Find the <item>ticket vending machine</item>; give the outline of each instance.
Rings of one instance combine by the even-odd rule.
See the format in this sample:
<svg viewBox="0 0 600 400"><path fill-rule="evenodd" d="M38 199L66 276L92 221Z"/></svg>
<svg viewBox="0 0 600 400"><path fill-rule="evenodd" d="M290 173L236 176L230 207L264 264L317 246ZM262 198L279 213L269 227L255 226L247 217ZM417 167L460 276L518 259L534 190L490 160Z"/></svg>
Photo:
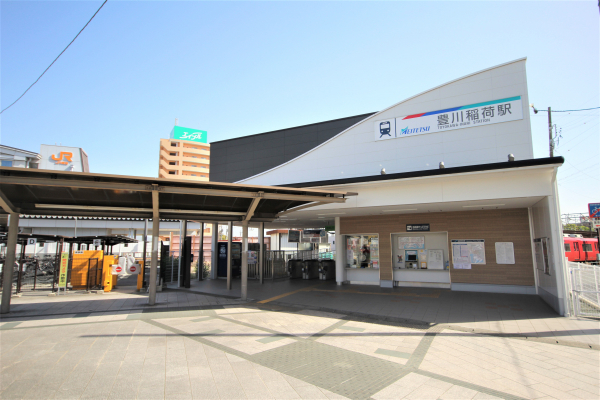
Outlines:
<svg viewBox="0 0 600 400"><path fill-rule="evenodd" d="M418 267L418 251L416 250L405 250L405 268L410 269L417 269Z"/></svg>

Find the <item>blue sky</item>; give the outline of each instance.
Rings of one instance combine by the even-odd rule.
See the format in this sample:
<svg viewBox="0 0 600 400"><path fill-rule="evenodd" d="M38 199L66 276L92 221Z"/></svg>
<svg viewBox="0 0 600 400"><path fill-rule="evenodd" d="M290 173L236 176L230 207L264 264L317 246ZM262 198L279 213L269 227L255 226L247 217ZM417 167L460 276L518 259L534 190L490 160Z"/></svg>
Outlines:
<svg viewBox="0 0 600 400"><path fill-rule="evenodd" d="M84 148L89 155L91 172L151 176L157 176L159 139L167 137L177 117L180 125L207 130L209 142L380 110L410 96L469 73L527 56L529 99L539 108L562 110L600 106L599 17L597 2L273 2L125 1L110 0L90 25L49 71L18 103L1 115L1 144L39 152L39 145L59 143ZM98 8L102 1L1 1L1 103L3 109L18 97L65 47ZM600 202L600 112L553 113L553 121L563 132L557 151L567 159L559 174L562 212L586 212L587 202ZM531 117L535 157L548 157L547 113Z"/></svg>

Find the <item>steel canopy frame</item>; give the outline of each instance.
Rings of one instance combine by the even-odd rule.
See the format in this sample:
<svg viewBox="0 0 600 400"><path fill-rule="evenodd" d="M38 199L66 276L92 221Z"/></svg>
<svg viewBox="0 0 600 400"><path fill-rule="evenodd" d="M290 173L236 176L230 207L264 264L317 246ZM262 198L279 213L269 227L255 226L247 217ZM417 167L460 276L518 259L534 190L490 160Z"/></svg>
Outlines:
<svg viewBox="0 0 600 400"><path fill-rule="evenodd" d="M36 215L56 215L67 216L144 218L159 222L161 218L182 220L186 219L207 222L241 222L244 227L253 222L271 222L288 209L314 204L344 203L349 193L326 190L304 189L211 182L194 182L142 177L4 167L0 167L0 213L11 214L8 238L7 258L16 251L16 240L12 237L18 228L19 214ZM158 251L158 223L153 223L152 258L149 287L149 305L155 304ZM12 275L4 278L5 285L3 289L2 312L9 312ZM12 269L8 268L6 272L12 274Z"/></svg>

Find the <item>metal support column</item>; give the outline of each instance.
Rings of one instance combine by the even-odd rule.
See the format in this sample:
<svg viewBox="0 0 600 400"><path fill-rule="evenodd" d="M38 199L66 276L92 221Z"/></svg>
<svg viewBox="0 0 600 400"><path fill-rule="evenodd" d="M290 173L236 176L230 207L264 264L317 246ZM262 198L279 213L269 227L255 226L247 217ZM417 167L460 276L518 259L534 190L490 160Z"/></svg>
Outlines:
<svg viewBox="0 0 600 400"><path fill-rule="evenodd" d="M258 235L259 247L258 259L259 271L260 284L263 284L263 280L264 258L264 222L260 222L259 225L259 231Z"/></svg>
<svg viewBox="0 0 600 400"><path fill-rule="evenodd" d="M178 287L183 287L182 282L182 264L184 256L183 254L184 242L187 235L187 220L184 219L180 221L179 255L178 266Z"/></svg>
<svg viewBox="0 0 600 400"><path fill-rule="evenodd" d="M197 264L198 266L198 280L203 280L203 275L204 253L204 224L201 220L200 223L200 231L199 242L200 240L199 247L199 256Z"/></svg>
<svg viewBox="0 0 600 400"><path fill-rule="evenodd" d="M152 193L153 216L152 221L152 246L151 265L149 281L149 296L148 305L154 305L156 301L157 274L159 243L158 245L159 233L159 227L160 223L159 218L159 192L155 190Z"/></svg>
<svg viewBox="0 0 600 400"><path fill-rule="evenodd" d="M12 293L12 288L13 274L16 255L16 250L18 234L19 214L17 213L10 213L9 216L8 231L6 255L3 270L3 287L1 308L0 313L4 314L10 312L10 305Z"/></svg>
<svg viewBox="0 0 600 400"><path fill-rule="evenodd" d="M248 269L248 220L244 220L242 223L242 249L241 272L241 300L246 300L247 298Z"/></svg>
<svg viewBox="0 0 600 400"><path fill-rule="evenodd" d="M219 241L218 232L218 223L213 223L212 226L211 250L211 266L210 279L217 279L217 273L218 253L217 255L218 249L218 239Z"/></svg>
<svg viewBox="0 0 600 400"><path fill-rule="evenodd" d="M232 289L232 250L233 228L233 222L229 220L228 225L228 235L227 256L228 254L227 261L227 289L230 290Z"/></svg>
<svg viewBox="0 0 600 400"><path fill-rule="evenodd" d="M148 219L144 219L144 226L143 241L144 239L143 248L143 256L142 254L143 266L142 271L139 273L142 273L142 287L146 286L146 282L144 282L146 267L147 269L146 255L147 257L147 247L148 225Z"/></svg>
<svg viewBox="0 0 600 400"><path fill-rule="evenodd" d="M335 246L336 252L335 256L336 274L336 279L337 285L342 285L345 279L344 259L345 255L345 245L343 242L343 237L341 234L341 230L340 217L335 217Z"/></svg>

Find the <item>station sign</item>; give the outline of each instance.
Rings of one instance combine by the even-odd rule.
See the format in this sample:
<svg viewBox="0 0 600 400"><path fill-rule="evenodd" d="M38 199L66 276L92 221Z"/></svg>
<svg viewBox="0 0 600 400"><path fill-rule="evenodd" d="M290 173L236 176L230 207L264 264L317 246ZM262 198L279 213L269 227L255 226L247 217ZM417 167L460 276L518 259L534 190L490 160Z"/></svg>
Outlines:
<svg viewBox="0 0 600 400"><path fill-rule="evenodd" d="M37 242L37 238L28 238L27 241L27 245L35 245Z"/></svg>
<svg viewBox="0 0 600 400"><path fill-rule="evenodd" d="M485 102L414 114L406 116L374 121L374 133L376 141L446 131L519 120L523 119L523 109L521 96L514 96Z"/></svg>

